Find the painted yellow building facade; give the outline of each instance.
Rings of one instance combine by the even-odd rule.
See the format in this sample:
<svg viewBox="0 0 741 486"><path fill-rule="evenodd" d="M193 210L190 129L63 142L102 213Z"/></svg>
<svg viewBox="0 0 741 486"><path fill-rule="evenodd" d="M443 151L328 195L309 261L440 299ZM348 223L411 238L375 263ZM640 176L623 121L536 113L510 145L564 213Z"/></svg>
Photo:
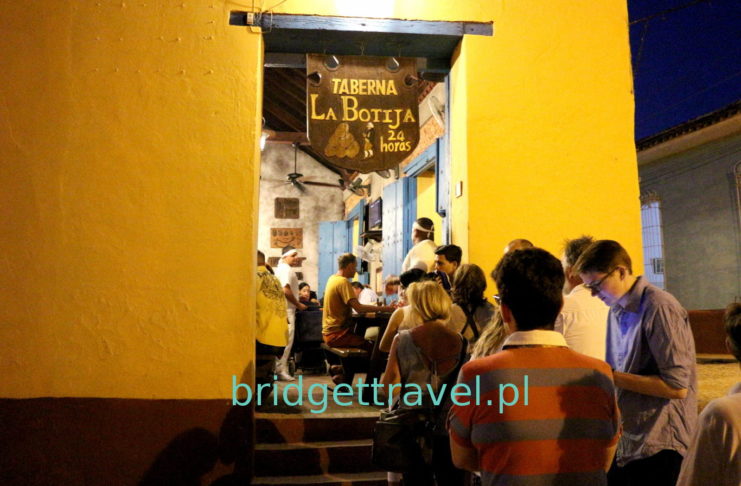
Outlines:
<svg viewBox="0 0 741 486"><path fill-rule="evenodd" d="M263 47L259 30L227 25L230 10L250 10L245 4L210 0L191 2L96 1L1 2L0 13L6 24L0 46L0 290L1 398L47 397L218 399L231 398L231 375L249 380L254 353L252 332ZM633 102L626 1L473 1L421 0L361 2L288 0L276 7L275 13L384 17L405 19L494 21L493 37L465 37L455 54L451 75L451 184L462 184L462 196L452 198L452 241L465 249L464 259L492 269L509 239L522 236L557 254L564 238L587 234L621 241L636 261L641 261L637 170L633 140Z"/></svg>

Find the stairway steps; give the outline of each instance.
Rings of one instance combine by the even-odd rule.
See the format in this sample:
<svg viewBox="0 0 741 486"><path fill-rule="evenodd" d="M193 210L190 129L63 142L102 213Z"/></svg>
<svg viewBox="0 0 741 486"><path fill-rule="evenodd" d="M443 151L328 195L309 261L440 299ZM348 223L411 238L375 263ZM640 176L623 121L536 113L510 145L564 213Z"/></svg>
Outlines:
<svg viewBox="0 0 741 486"><path fill-rule="evenodd" d="M386 486L386 474L371 463L373 429L381 411L369 407L339 412L331 410L320 413L311 413L305 408L297 413L284 413L274 409L256 412L255 431L256 438L253 485L285 485Z"/></svg>
<svg viewBox="0 0 741 486"><path fill-rule="evenodd" d="M369 472L379 470L371 461L371 455L372 439L363 440L283 444L259 444L255 451L255 474L259 476L281 476L335 474Z"/></svg>
<svg viewBox="0 0 741 486"><path fill-rule="evenodd" d="M347 486L386 486L386 472L376 472L352 473L296 476L261 477L257 476L253 478L252 485L255 486L280 485L294 485L313 486L324 485Z"/></svg>
<svg viewBox="0 0 741 486"><path fill-rule="evenodd" d="M322 415L317 414L312 417L283 414L258 414L256 422L256 440L258 444L283 443L306 443L323 441L325 442L368 439L372 437L373 428L378 418L380 413L346 414Z"/></svg>

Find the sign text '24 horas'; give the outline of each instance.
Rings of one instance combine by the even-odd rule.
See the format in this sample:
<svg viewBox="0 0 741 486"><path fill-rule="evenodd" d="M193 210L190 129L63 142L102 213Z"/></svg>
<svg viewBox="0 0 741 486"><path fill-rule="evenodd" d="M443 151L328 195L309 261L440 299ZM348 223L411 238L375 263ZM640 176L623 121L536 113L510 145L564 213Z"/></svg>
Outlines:
<svg viewBox="0 0 741 486"><path fill-rule="evenodd" d="M337 166L365 173L393 168L406 158L417 146L419 139L418 107L417 100L416 63L414 59L364 56L332 56L316 54L307 54L307 117L308 135L312 147Z"/></svg>

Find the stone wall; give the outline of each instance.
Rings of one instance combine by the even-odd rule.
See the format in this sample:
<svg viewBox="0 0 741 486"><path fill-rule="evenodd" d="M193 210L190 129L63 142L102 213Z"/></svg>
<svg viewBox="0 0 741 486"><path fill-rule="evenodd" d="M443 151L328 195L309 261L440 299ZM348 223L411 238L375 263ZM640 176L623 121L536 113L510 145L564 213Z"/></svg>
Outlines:
<svg viewBox="0 0 741 486"><path fill-rule="evenodd" d="M659 160L639 168L642 194L653 191L660 197L663 232L666 288L688 309L721 309L734 300L741 299L741 246L736 181L733 171L741 153L741 134L737 134ZM634 267L640 268L640 262L635 262Z"/></svg>
<svg viewBox="0 0 741 486"><path fill-rule="evenodd" d="M268 143L262 153L259 210L258 248L264 252L267 258L280 256L281 252L280 248L270 248L270 232L272 228L303 228L303 246L300 250L300 255L306 258L297 270L303 274L303 280L308 282L314 290L318 287L318 223L324 221L334 221L344 219L343 193L338 184L339 176L326 168L302 151L298 150L297 168L299 173L303 173L303 180L337 184L338 187L306 186L306 192L302 193L292 186L284 183L294 168L294 148L289 144ZM275 218L275 198L298 198L300 218L296 219Z"/></svg>

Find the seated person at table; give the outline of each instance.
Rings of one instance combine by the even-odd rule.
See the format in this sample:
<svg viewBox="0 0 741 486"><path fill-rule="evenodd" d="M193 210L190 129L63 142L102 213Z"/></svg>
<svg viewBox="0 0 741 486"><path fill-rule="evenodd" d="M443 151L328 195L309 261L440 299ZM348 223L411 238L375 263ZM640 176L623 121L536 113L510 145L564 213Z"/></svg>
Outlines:
<svg viewBox="0 0 741 486"><path fill-rule="evenodd" d="M353 333L352 328L351 312L354 310L359 313L372 312L392 312L395 308L390 306L363 305L358 300L349 279L355 276L357 264L356 257L349 252L338 257L338 272L329 278L325 287L322 328L324 342L331 347L358 347L371 351L372 343Z"/></svg>
<svg viewBox="0 0 741 486"><path fill-rule="evenodd" d="M385 303L390 305L394 303L398 300L398 296L400 284L399 276L395 275L390 275L385 279L384 284L383 298Z"/></svg>
<svg viewBox="0 0 741 486"><path fill-rule="evenodd" d="M299 284L299 301L310 308L316 308L321 307L317 298L316 292L312 291L310 285L304 281Z"/></svg>
<svg viewBox="0 0 741 486"><path fill-rule="evenodd" d="M376 305L378 300L377 294L368 286L356 281L351 282L355 295L359 302L364 305Z"/></svg>

